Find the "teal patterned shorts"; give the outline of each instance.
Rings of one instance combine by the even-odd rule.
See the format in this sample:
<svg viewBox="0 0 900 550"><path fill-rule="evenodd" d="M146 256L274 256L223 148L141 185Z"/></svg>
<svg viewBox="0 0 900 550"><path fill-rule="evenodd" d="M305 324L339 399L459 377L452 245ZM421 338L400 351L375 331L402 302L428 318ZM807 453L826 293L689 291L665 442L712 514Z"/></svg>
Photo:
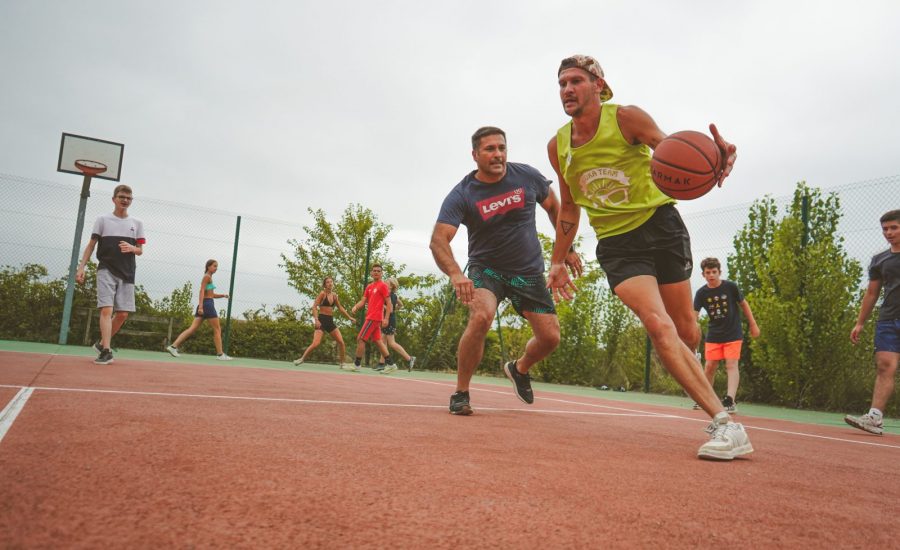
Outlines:
<svg viewBox="0 0 900 550"><path fill-rule="evenodd" d="M546 282L542 274L526 276L514 276L501 273L487 267L474 265L468 267L468 277L473 281L475 289L482 288L489 290L496 296L498 304L508 297L518 314L524 316L524 312L530 312L544 314L556 314L555 307L549 290L546 286Z"/></svg>

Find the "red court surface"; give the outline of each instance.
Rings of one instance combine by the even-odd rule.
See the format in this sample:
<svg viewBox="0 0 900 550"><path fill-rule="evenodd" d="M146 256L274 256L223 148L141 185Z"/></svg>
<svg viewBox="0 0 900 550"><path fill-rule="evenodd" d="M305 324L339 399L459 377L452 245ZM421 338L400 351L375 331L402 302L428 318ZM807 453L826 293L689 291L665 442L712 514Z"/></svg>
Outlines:
<svg viewBox="0 0 900 550"><path fill-rule="evenodd" d="M453 381L428 378L196 365L118 359L112 366L96 366L89 358L0 352L0 408L7 406L24 386L33 389L0 444L0 547L287 547L342 548L555 548L644 547L701 548L898 547L900 532L892 513L900 499L900 439L892 435L878 437L851 430L742 416L756 450L749 458L726 463L697 460L695 451L705 439L703 413L543 392L531 407L520 403L505 386L478 385L472 390L473 417L455 417L446 412Z"/></svg>

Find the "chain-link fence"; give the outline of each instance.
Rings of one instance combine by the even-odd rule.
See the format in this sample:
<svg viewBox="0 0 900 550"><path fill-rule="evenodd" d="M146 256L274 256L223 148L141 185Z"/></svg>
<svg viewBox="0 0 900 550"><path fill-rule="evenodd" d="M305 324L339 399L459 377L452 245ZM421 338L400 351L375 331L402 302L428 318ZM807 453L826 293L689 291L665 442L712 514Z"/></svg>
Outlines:
<svg viewBox="0 0 900 550"><path fill-rule="evenodd" d="M280 255L293 253L287 240L304 238L302 223L241 215L239 239L235 248L238 214L142 196L137 192L132 213L144 222L148 252L138 260L138 282L152 299L160 299L186 283L198 284L208 258L218 259L220 267L215 279L220 289L228 289L237 250L232 316L240 318L247 312L271 310L276 304L306 310L310 301L290 286ZM64 277L68 271L80 186L0 174L0 211L5 219L0 226L0 266L20 267L26 264L38 264L46 267L50 279ZM839 230L848 254L865 266L873 254L886 246L879 232L878 218L884 211L900 206L900 175L822 190L839 195L843 214ZM751 203L683 215L692 236L693 253L696 262L707 256L717 256L724 264L734 249L733 239L747 221ZM436 272L425 238L397 232L387 243L392 252L414 273ZM87 243L95 217L112 209L108 193L95 190L88 202L81 248ZM583 249L586 257L592 256L595 239L586 234ZM789 194L774 199L783 214L793 197ZM703 284L695 270L694 285Z"/></svg>

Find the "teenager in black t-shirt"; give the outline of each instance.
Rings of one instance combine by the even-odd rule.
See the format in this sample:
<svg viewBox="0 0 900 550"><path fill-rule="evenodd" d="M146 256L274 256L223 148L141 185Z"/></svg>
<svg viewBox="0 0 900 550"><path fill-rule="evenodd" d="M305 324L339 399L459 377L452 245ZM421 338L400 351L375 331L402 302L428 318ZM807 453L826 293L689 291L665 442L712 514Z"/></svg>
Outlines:
<svg viewBox="0 0 900 550"><path fill-rule="evenodd" d="M705 374L712 385L720 361L725 361L727 377L727 391L722 403L727 412L736 412L735 399L739 383L739 362L743 338L741 320L738 308L742 310L748 321L751 337L759 337L760 330L754 318L749 304L744 298L739 288L734 282L721 279L721 264L717 258L706 258L701 263L701 268L707 283L696 292L694 299L694 309L699 319L700 309L705 309L709 318L708 332L705 343Z"/></svg>

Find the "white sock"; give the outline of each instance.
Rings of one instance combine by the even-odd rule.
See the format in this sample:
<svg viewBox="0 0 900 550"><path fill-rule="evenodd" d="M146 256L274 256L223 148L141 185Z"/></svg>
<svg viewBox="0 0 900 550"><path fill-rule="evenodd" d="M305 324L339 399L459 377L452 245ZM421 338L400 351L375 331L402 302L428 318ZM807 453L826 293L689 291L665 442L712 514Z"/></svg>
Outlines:
<svg viewBox="0 0 900 550"><path fill-rule="evenodd" d="M870 408L869 415L876 419L880 419L883 417L883 413L879 409L872 407L874 408Z"/></svg>
<svg viewBox="0 0 900 550"><path fill-rule="evenodd" d="M731 421L730 415L727 412L723 411L714 416L713 421L717 424L725 424Z"/></svg>

